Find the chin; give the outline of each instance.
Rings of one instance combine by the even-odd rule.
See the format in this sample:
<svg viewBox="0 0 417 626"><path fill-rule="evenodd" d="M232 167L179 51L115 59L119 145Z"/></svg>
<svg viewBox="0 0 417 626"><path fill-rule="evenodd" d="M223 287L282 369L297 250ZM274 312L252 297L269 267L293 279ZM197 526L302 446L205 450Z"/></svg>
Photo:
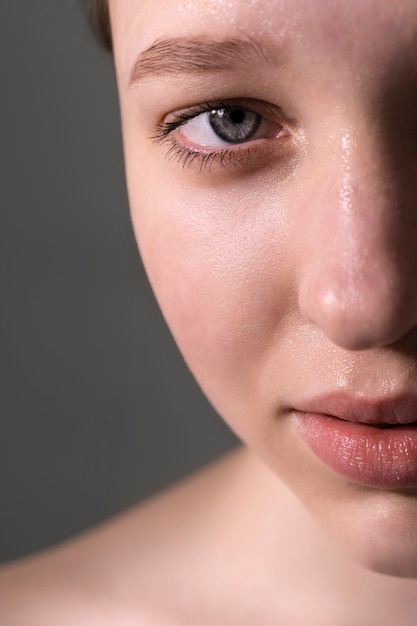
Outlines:
<svg viewBox="0 0 417 626"><path fill-rule="evenodd" d="M396 551L387 550L383 545L380 550L375 551L371 554L359 555L356 560L361 567L371 572L387 576L408 579L417 579L417 552L407 553L400 553Z"/></svg>
<svg viewBox="0 0 417 626"><path fill-rule="evenodd" d="M332 533L338 543L358 565L372 572L393 577L410 578L417 579L417 499L415 494L411 495L403 492L372 492L349 511L345 510L346 518L350 522L338 531Z"/></svg>

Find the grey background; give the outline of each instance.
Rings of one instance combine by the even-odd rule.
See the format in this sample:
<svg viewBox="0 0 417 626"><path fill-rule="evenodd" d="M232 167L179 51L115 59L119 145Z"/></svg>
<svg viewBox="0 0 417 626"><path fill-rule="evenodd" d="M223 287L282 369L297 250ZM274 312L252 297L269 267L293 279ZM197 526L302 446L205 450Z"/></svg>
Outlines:
<svg viewBox="0 0 417 626"><path fill-rule="evenodd" d="M150 292L133 239L126 200L116 94L111 59L97 48L85 18L83 0L0 0L0 204L1 366L0 423L0 561L5 561L39 549L71 536L141 499L230 447L235 440L201 395L178 354Z"/></svg>

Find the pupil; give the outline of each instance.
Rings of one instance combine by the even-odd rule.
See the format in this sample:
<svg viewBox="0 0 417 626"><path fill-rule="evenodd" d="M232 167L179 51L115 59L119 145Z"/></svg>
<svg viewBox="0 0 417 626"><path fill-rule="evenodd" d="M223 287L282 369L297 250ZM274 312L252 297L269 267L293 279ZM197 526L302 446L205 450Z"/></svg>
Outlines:
<svg viewBox="0 0 417 626"><path fill-rule="evenodd" d="M230 111L230 118L232 122L237 124L241 124L243 123L245 118L245 114L243 110L235 109Z"/></svg>

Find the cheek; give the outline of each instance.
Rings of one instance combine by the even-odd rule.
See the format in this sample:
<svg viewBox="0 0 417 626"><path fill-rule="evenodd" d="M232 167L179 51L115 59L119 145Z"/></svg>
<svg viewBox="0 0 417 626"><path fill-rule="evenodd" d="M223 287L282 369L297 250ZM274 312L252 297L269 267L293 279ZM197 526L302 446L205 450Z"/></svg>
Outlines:
<svg viewBox="0 0 417 626"><path fill-rule="evenodd" d="M253 407L260 399L257 393L265 359L272 348L283 339L293 285L291 264L288 253L288 237L284 226L286 222L284 208L275 206L273 211L262 204L262 193L206 190L170 181L167 187L171 193L155 192L156 183L151 194L130 184L130 197L134 225L144 263L160 306L183 355L195 377L217 410L230 422L241 413L240 408Z"/></svg>

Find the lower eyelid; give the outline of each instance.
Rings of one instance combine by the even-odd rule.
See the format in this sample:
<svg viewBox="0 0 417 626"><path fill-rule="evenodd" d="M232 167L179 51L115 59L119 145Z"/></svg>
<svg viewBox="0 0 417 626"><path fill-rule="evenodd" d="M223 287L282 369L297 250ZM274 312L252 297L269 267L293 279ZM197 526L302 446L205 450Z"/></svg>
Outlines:
<svg viewBox="0 0 417 626"><path fill-rule="evenodd" d="M176 140L174 135L166 137L163 143L169 145L166 155L167 160L181 166L184 170L193 169L199 174L203 174L207 169L209 173L220 175L221 173L228 174L232 173L246 175L250 172L255 173L269 164L278 162L279 176L287 177L289 167L295 156L290 135L288 131L283 137L279 149L274 141L266 139L255 140L241 144L233 145L221 148L199 147L188 146Z"/></svg>

